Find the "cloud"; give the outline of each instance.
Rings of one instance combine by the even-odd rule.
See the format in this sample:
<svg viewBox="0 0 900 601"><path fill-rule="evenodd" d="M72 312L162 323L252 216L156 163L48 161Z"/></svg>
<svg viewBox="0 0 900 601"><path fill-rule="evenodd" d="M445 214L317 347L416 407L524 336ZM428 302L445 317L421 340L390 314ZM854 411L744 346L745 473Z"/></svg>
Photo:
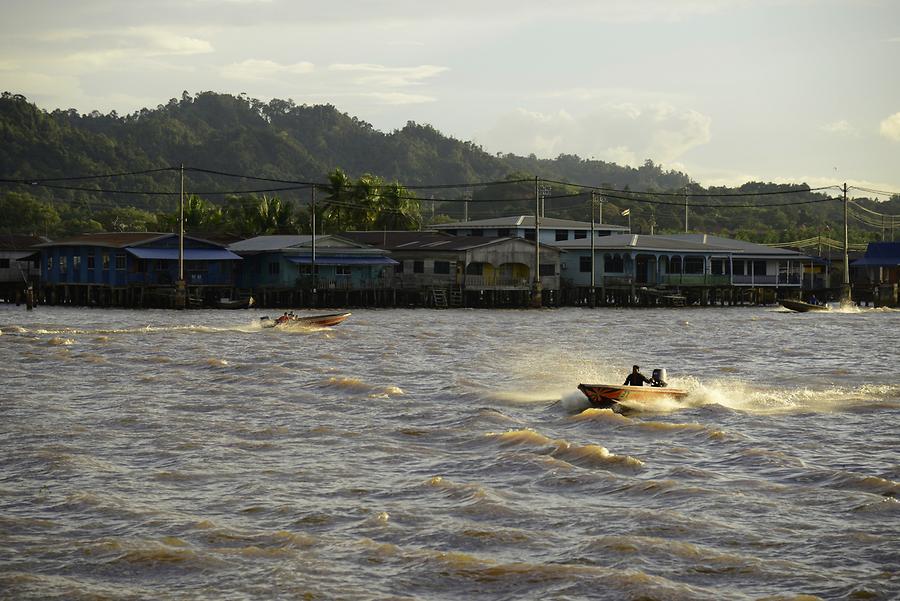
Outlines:
<svg viewBox="0 0 900 601"><path fill-rule="evenodd" d="M282 64L268 60L249 59L228 65L221 69L221 75L229 79L244 80L262 80L289 75L307 74L315 71L314 63L307 62L299 62L291 64Z"/></svg>
<svg viewBox="0 0 900 601"><path fill-rule="evenodd" d="M887 139L900 142L900 112L897 112L881 121L880 128L880 134Z"/></svg>
<svg viewBox="0 0 900 601"><path fill-rule="evenodd" d="M424 80L435 76L448 70L447 68L433 65L422 65L414 67L390 67L374 64L332 64L327 68L332 71L355 74L353 79L358 85L401 87L420 84Z"/></svg>
<svg viewBox="0 0 900 601"><path fill-rule="evenodd" d="M825 132L838 135L842 135L857 136L859 133L855 127L846 120L841 120L823 125L821 128Z"/></svg>
<svg viewBox="0 0 900 601"><path fill-rule="evenodd" d="M437 101L435 97L425 95L407 94L399 92L373 92L360 94L359 96L370 98L384 105L403 105L427 103Z"/></svg>
<svg viewBox="0 0 900 601"><path fill-rule="evenodd" d="M496 150L526 154L531 153L551 159L561 153L570 153L636 166L648 157L659 163L672 163L691 149L710 141L711 118L694 110L678 108L666 103L657 103L644 106L631 103L606 104L585 115L575 116L565 111L547 114L520 109L501 118L493 128L477 136L479 143Z"/></svg>

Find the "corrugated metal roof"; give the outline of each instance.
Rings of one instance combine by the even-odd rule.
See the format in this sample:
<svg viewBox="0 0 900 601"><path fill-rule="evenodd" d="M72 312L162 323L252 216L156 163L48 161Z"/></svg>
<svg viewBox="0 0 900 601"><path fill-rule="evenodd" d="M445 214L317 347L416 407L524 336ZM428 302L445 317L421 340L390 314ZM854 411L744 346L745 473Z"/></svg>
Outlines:
<svg viewBox="0 0 900 601"><path fill-rule="evenodd" d="M474 236L454 236L449 234L436 232L400 231L383 231L381 232L343 232L341 236L368 245L388 250L455 251L461 251L511 240L522 240L521 238Z"/></svg>
<svg viewBox="0 0 900 601"><path fill-rule="evenodd" d="M22 250L26 250L38 244L49 242L48 238L27 235L7 234L2 234L0 237L0 250L9 251Z"/></svg>
<svg viewBox="0 0 900 601"><path fill-rule="evenodd" d="M223 248L207 248L203 249L189 248L184 248L184 260L190 261L243 260L241 257ZM127 247L126 251L140 259L161 260L179 260L179 249L173 248L145 248L139 247L135 248Z"/></svg>
<svg viewBox="0 0 900 601"><path fill-rule="evenodd" d="M283 250L294 247L302 247L311 243L312 235L264 235L242 240L229 245L228 249L235 252L239 252L243 251L248 252L271 251ZM318 236L317 241L322 237Z"/></svg>
<svg viewBox="0 0 900 601"><path fill-rule="evenodd" d="M753 256L766 256L790 258L806 257L799 252L714 236L706 236L699 234L654 236L639 234L613 235L595 238L594 245L595 249L612 250L637 250L667 252L725 253ZM571 250L580 249L591 249L591 239L580 239L558 242L553 245L563 249Z"/></svg>
<svg viewBox="0 0 900 601"><path fill-rule="evenodd" d="M81 245L119 248L141 244L177 235L170 233L148 232L103 232L86 234L60 239L37 245L38 247L69 246Z"/></svg>
<svg viewBox="0 0 900 601"><path fill-rule="evenodd" d="M243 252L247 253L260 252L288 251L294 249L303 249L310 248L312 244L312 235L265 235L251 238L234 243L228 246L229 250L236 252ZM352 248L360 246L358 242L341 236L327 235L316 235L316 245L327 245L332 248L339 247Z"/></svg>
<svg viewBox="0 0 900 601"><path fill-rule="evenodd" d="M852 263L853 266L862 266L895 267L900 266L900 242L870 242L867 247L864 257L857 260Z"/></svg>
<svg viewBox="0 0 900 601"><path fill-rule="evenodd" d="M521 215L451 223L437 225L432 227L439 230L450 230L475 228L479 229L498 228L502 229L523 228L534 228L534 215ZM591 226L590 222L543 217L541 217L541 229L549 229L590 230ZM628 227L606 224L594 224L594 230L621 231L627 231Z"/></svg>

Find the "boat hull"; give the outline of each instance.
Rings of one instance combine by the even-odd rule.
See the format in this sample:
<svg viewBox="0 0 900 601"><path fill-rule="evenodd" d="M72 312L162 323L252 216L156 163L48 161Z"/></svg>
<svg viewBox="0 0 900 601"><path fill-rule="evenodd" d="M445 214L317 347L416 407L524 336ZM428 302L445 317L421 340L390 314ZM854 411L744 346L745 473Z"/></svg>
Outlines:
<svg viewBox="0 0 900 601"><path fill-rule="evenodd" d="M233 310L250 308L254 301L252 297L245 299L236 299L232 300L226 299L222 299L215 301L213 305L215 309Z"/></svg>
<svg viewBox="0 0 900 601"><path fill-rule="evenodd" d="M578 387L594 407L605 408L611 408L622 402L629 401L650 401L666 397L671 398L681 398L687 396L687 391L667 387L635 386L623 386L604 384L585 384L581 383Z"/></svg>
<svg viewBox="0 0 900 601"><path fill-rule="evenodd" d="M783 306L791 311L800 312L827 311L830 309L826 306L812 304L799 301L785 299L778 302Z"/></svg>
<svg viewBox="0 0 900 601"><path fill-rule="evenodd" d="M264 327L308 327L312 328L325 327L333 327L345 321L351 314L351 312L339 313L309 316L292 316L283 321L265 319L263 322Z"/></svg>

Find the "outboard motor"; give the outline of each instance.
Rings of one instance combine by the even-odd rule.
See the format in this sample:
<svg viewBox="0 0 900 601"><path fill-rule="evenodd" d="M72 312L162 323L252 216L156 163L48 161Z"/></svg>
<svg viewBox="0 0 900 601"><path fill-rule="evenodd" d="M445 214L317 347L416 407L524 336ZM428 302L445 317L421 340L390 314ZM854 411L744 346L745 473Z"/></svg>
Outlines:
<svg viewBox="0 0 900 601"><path fill-rule="evenodd" d="M666 378L667 380L667 370L664 368L659 368L653 370L651 378L651 385L655 387L666 387L667 385Z"/></svg>

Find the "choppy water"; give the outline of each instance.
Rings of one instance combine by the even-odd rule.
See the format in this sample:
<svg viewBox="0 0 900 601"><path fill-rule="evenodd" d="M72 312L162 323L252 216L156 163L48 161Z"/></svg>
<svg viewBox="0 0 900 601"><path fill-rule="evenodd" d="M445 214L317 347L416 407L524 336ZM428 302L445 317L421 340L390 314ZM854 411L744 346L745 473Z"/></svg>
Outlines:
<svg viewBox="0 0 900 601"><path fill-rule="evenodd" d="M892 599L900 595L900 436L900 387L897 376L900 313L887 310L798 315L774 308L501 311L357 310L342 326L327 330L259 329L257 311L133 311L0 306L0 599L800 599ZM646 371L667 366L672 384L691 390L686 402L642 406L625 415L587 407L576 386L580 381L620 383L635 361Z"/></svg>

